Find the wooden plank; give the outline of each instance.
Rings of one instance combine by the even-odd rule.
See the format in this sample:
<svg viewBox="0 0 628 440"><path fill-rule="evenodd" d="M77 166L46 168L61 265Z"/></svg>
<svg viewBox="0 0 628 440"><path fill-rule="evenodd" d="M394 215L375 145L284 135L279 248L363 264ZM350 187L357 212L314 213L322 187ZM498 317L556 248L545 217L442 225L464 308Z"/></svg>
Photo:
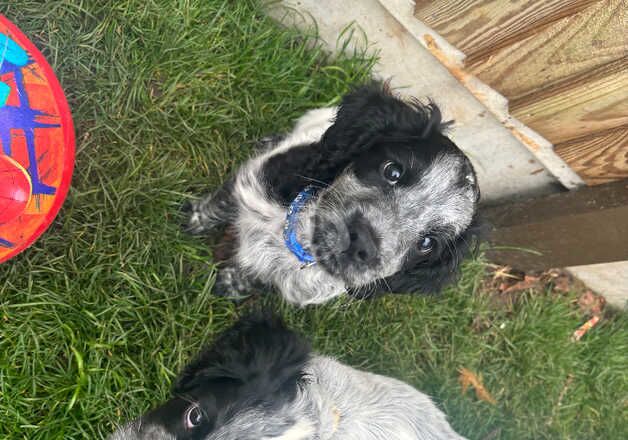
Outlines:
<svg viewBox="0 0 628 440"><path fill-rule="evenodd" d="M579 190L551 195L546 197L486 208L483 215L492 226L490 245L487 256L490 260L525 270L541 270L553 267L560 267L602 263L628 259L628 180L590 187L585 187Z"/></svg>
<svg viewBox="0 0 628 440"><path fill-rule="evenodd" d="M460 1L440 0L435 1L417 0L415 7L415 17L424 22L455 46L466 54L469 62L486 57L491 53L537 32L541 28L555 21L578 12L594 2L594 0L464 0Z"/></svg>
<svg viewBox="0 0 628 440"><path fill-rule="evenodd" d="M628 179L628 124L617 128L608 130L555 145L555 152L590 185L597 185L615 180Z"/></svg>
<svg viewBox="0 0 628 440"><path fill-rule="evenodd" d="M617 60L624 58L628 55L628 33L625 28L628 18L628 8L625 0L604 0L594 4L578 13L555 22L535 34L492 53L487 58L465 63L468 70L511 100L518 100L527 95L534 95L545 89L549 89L568 78L593 70Z"/></svg>
<svg viewBox="0 0 628 440"><path fill-rule="evenodd" d="M519 100L510 101L511 114L555 144L564 142L608 129L628 124L628 58L575 77L542 93Z"/></svg>

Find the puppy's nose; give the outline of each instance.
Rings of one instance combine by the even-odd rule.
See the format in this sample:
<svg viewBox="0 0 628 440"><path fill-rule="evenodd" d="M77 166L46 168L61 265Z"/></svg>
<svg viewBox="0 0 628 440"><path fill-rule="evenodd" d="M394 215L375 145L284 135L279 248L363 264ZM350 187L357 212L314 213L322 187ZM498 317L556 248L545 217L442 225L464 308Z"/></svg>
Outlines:
<svg viewBox="0 0 628 440"><path fill-rule="evenodd" d="M350 244L347 253L356 261L365 263L372 261L377 257L378 249L378 241L373 229L364 218L357 218L351 222L348 227L349 232Z"/></svg>

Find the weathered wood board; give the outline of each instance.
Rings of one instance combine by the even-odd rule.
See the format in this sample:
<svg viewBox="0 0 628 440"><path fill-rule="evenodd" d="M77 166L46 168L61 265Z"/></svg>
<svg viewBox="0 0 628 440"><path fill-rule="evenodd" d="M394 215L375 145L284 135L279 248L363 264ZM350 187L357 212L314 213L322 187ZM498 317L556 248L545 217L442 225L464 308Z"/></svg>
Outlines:
<svg viewBox="0 0 628 440"><path fill-rule="evenodd" d="M628 181L624 180L594 187L585 187L578 190L551 195L526 201L500 205L486 209L483 214L492 226L492 232L490 238L491 247L486 256L493 261L526 270L541 270L549 268L628 260Z"/></svg>
<svg viewBox="0 0 628 440"><path fill-rule="evenodd" d="M467 61L471 63L478 59L486 58L490 54L501 48L522 40L528 36L536 33L538 29L564 17L569 16L585 8L594 1L588 0L466 0L459 1L441 0L432 1L417 0L415 7L415 16L433 29L468 56Z"/></svg>
<svg viewBox="0 0 628 440"><path fill-rule="evenodd" d="M628 0L568 1L506 0L428 1L417 0L414 16L431 26L451 43L466 54L465 67L467 71L508 98L510 113L554 144L557 152L588 184L593 185L628 177L628 149L625 132L628 122Z"/></svg>
<svg viewBox="0 0 628 440"><path fill-rule="evenodd" d="M511 105L517 106L517 102L533 100L544 92L576 78L581 82L587 72L591 72L590 77L604 75L605 71L604 66L628 57L628 7L625 0L605 0L597 2L580 12L557 21L534 34L491 53L485 58L473 62L465 61L468 70L509 98Z"/></svg>
<svg viewBox="0 0 628 440"><path fill-rule="evenodd" d="M585 181L589 185L596 185L622 179L628 179L628 124L620 127L599 132L594 134L555 145L555 152L573 168Z"/></svg>
<svg viewBox="0 0 628 440"><path fill-rule="evenodd" d="M524 123L540 133L553 143L557 144L605 130L628 124L628 59L621 60L617 65L609 66L605 73L596 74L592 78L586 73L580 81L575 79L558 87L553 88L535 99L511 102L510 107L512 114Z"/></svg>

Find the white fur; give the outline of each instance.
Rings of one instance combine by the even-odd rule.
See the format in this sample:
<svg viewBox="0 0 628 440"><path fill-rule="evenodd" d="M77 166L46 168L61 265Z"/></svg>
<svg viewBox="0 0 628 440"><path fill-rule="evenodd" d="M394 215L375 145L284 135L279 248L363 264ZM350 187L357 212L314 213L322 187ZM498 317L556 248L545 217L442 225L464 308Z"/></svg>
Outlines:
<svg viewBox="0 0 628 440"><path fill-rule="evenodd" d="M306 380L294 401L286 403L277 413L268 414L255 407L237 414L225 424L208 435L204 440L253 440L250 433L259 431L259 425L280 423L291 419L293 424L277 437L261 437L262 440L465 440L448 423L444 414L427 396L405 383L392 378L357 370L328 357L314 356L305 368ZM144 432L138 433L138 422L132 422L111 436L109 440L176 440L159 426L144 426Z"/></svg>
<svg viewBox="0 0 628 440"><path fill-rule="evenodd" d="M360 440L463 439L448 424L444 415L427 396L407 384L392 378L361 371L347 366L327 357L318 356L313 359L309 367L310 374L318 380L306 389L308 399L320 402L320 411L330 413L332 408L336 408L340 415L338 426L321 426L321 440Z"/></svg>
<svg viewBox="0 0 628 440"><path fill-rule="evenodd" d="M299 420L294 426L290 428L284 433L280 436L276 437L267 437L264 439L271 440L304 440L311 439L315 432L314 426L310 423L304 420Z"/></svg>
<svg viewBox="0 0 628 440"><path fill-rule="evenodd" d="M239 245L236 257L240 270L252 277L259 279L265 283L275 285L287 301L303 305L322 303L345 292L345 284L316 265L302 268L303 264L287 249L283 242L283 231L286 215L286 209L269 198L259 178L261 168L269 157L286 151L292 147L318 141L333 122L337 108L312 109L298 120L293 131L273 149L246 162L237 174L233 192L240 210L237 221L237 229L239 233Z"/></svg>

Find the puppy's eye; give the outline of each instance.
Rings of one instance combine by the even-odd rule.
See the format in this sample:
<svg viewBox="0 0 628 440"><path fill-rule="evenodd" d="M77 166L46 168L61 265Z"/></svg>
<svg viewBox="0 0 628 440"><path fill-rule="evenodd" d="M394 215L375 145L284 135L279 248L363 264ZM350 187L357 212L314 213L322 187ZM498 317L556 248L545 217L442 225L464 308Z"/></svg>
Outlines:
<svg viewBox="0 0 628 440"><path fill-rule="evenodd" d="M184 424L186 429L191 430L196 428L202 424L203 420L203 414L198 405L195 404L187 408L184 415Z"/></svg>
<svg viewBox="0 0 628 440"><path fill-rule="evenodd" d="M402 177L403 173L403 169L400 164L392 161L387 161L382 164L381 169L382 176L390 183L393 184L397 182Z"/></svg>
<svg viewBox="0 0 628 440"><path fill-rule="evenodd" d="M434 249L435 243L435 239L427 235L426 234L419 242L419 250L423 255L427 255L428 254Z"/></svg>

